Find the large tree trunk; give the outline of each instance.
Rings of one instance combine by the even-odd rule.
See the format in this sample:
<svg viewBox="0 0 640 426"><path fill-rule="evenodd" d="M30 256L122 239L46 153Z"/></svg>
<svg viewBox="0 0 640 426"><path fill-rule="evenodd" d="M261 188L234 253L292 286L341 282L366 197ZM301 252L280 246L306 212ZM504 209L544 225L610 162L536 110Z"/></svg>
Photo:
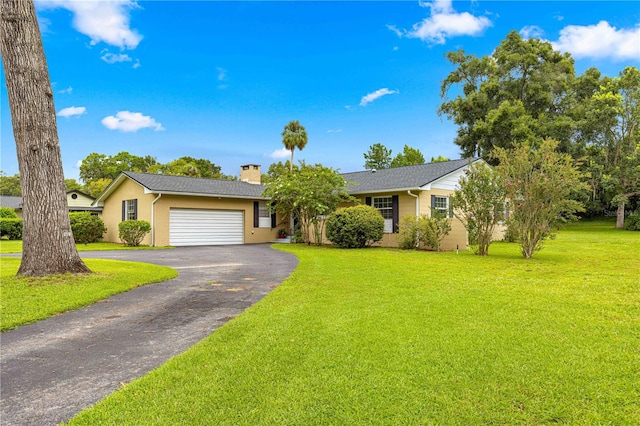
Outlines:
<svg viewBox="0 0 640 426"><path fill-rule="evenodd" d="M0 47L2 55L20 174L23 200L23 255L18 275L37 276L62 273L85 273L90 272L77 253L70 226L57 129L55 109L46 60L33 2L32 0L2 0L0 14Z"/></svg>

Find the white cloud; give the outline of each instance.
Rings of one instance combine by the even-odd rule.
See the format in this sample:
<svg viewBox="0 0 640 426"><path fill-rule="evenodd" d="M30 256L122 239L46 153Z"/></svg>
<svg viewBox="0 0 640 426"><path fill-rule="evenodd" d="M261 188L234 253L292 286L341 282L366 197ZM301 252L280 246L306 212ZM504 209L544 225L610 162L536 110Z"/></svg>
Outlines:
<svg viewBox="0 0 640 426"><path fill-rule="evenodd" d="M125 132L135 132L141 129L148 128L153 128L154 131L160 131L165 130L162 125L150 116L146 116L139 112L120 111L114 116L108 116L102 119L102 124L109 129L114 130L119 130Z"/></svg>
<svg viewBox="0 0 640 426"><path fill-rule="evenodd" d="M344 130L340 129L331 129L327 130L328 135L329 134L336 133L340 133Z"/></svg>
<svg viewBox="0 0 640 426"><path fill-rule="evenodd" d="M139 59L136 59L135 63L132 66L133 69L138 69L141 65Z"/></svg>
<svg viewBox="0 0 640 426"><path fill-rule="evenodd" d="M437 0L430 2L420 2L421 6L430 8L431 12L431 16L418 23L414 24L411 30L400 30L390 24L386 27L395 32L398 36L410 38L418 38L426 42L433 44L444 44L448 38L459 36L475 36L479 35L487 28L492 26L492 22L487 18L483 16L477 17L467 12L457 13L453 8L451 0Z"/></svg>
<svg viewBox="0 0 640 426"><path fill-rule="evenodd" d="M370 103L378 99L383 96L387 95L396 94L400 92L397 90L391 90L387 88L382 88L363 96L360 102L359 106L365 106Z"/></svg>
<svg viewBox="0 0 640 426"><path fill-rule="evenodd" d="M86 107L81 107L71 106L73 107L69 107L61 109L57 114L59 116L67 118L74 116L78 116L82 115L86 113Z"/></svg>
<svg viewBox="0 0 640 426"><path fill-rule="evenodd" d="M543 36L544 32L542 28L538 26L532 25L530 26L526 26L522 28L519 32L519 33L524 39L535 38L539 38Z"/></svg>
<svg viewBox="0 0 640 426"><path fill-rule="evenodd" d="M83 160L78 160L75 165L75 168L78 169L79 169L83 162Z"/></svg>
<svg viewBox="0 0 640 426"><path fill-rule="evenodd" d="M135 49L143 37L135 30L130 28L130 10L141 7L135 1L127 0L99 1L57 0L42 0L37 2L40 8L65 8L73 13L72 25L79 32L88 36L91 40L91 44L95 45L102 42L125 49Z"/></svg>
<svg viewBox="0 0 640 426"><path fill-rule="evenodd" d="M101 58L103 61L109 64L112 64L120 62L131 62L132 58L127 54L121 54L123 53L117 54L111 53L106 50L103 50Z"/></svg>
<svg viewBox="0 0 640 426"><path fill-rule="evenodd" d="M291 151L283 147L277 150L276 150L269 154L266 154L267 157L275 159L290 158L291 152Z"/></svg>
<svg viewBox="0 0 640 426"><path fill-rule="evenodd" d="M583 26L572 25L564 27L560 32L560 36L558 41L552 43L553 47L558 50L568 52L575 58L592 58L597 59L610 58L614 60L637 60L640 56L640 25L629 29L617 29L613 27L606 21L600 21L597 25Z"/></svg>
<svg viewBox="0 0 640 426"><path fill-rule="evenodd" d="M218 71L218 75L217 77L218 81L225 81L226 79L227 70L221 67L216 67L217 73Z"/></svg>
<svg viewBox="0 0 640 426"><path fill-rule="evenodd" d="M58 93L61 94L71 94L73 90L74 89L70 86L65 89L59 90Z"/></svg>

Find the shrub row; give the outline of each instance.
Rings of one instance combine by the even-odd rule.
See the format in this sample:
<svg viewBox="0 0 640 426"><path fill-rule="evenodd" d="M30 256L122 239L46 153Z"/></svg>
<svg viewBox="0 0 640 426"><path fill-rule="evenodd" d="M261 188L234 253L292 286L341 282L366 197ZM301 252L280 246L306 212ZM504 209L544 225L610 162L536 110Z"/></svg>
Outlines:
<svg viewBox="0 0 640 426"><path fill-rule="evenodd" d="M629 215L625 220L624 225L624 229L634 231L640 231L640 210Z"/></svg>
<svg viewBox="0 0 640 426"><path fill-rule="evenodd" d="M22 239L22 233L23 225L22 220L16 217L12 218L0 217L0 237L5 237L11 240L18 240Z"/></svg>

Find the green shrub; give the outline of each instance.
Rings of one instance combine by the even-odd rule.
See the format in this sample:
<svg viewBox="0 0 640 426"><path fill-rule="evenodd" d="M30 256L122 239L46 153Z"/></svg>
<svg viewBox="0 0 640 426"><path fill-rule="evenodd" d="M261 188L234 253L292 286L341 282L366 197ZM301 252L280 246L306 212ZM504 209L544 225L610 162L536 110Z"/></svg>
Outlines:
<svg viewBox="0 0 640 426"><path fill-rule="evenodd" d="M624 222L624 229L634 231L640 231L640 211L638 211L631 214L627 217L626 218Z"/></svg>
<svg viewBox="0 0 640 426"><path fill-rule="evenodd" d="M107 230L101 218L88 212L72 212L70 215L70 220L71 228L75 242L78 243L86 244L98 241Z"/></svg>
<svg viewBox="0 0 640 426"><path fill-rule="evenodd" d="M406 216L401 219L401 222L399 226L397 239L399 247L402 249L414 249L418 248L418 234L419 222L416 218L416 216Z"/></svg>
<svg viewBox="0 0 640 426"><path fill-rule="evenodd" d="M444 214L433 210L431 219L423 216L420 221L421 223L420 229L421 233L418 238L421 246L427 248L439 251L442 242L451 230L451 220Z"/></svg>
<svg viewBox="0 0 640 426"><path fill-rule="evenodd" d="M414 249L419 248L440 251L441 242L451 230L451 222L446 216L437 214L435 211L434 216L430 217L423 215L418 218L415 216L407 216L402 219L399 230L398 243L400 248L405 249Z"/></svg>
<svg viewBox="0 0 640 426"><path fill-rule="evenodd" d="M146 234L150 232L151 228L149 222L142 220L127 220L119 223L119 237L127 246L139 246Z"/></svg>
<svg viewBox="0 0 640 426"><path fill-rule="evenodd" d="M6 237L10 240L18 240L22 239L22 235L23 225L22 219L16 217L12 218L8 218L0 217L0 237Z"/></svg>
<svg viewBox="0 0 640 426"><path fill-rule="evenodd" d="M326 233L327 239L342 248L360 248L368 246L382 239L384 232L384 220L381 214L376 208L366 205L352 206L354 207L341 208L331 213L326 220Z"/></svg>
<svg viewBox="0 0 640 426"><path fill-rule="evenodd" d="M13 209L9 207L0 207L0 218L18 218L17 214L14 209Z"/></svg>

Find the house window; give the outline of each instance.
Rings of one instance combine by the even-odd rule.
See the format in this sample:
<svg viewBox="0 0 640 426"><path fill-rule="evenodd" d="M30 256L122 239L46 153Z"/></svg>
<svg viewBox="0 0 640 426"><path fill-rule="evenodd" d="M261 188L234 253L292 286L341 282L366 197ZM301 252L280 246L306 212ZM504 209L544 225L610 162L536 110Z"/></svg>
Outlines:
<svg viewBox="0 0 640 426"><path fill-rule="evenodd" d="M393 233L393 201L391 196L387 197L373 197L372 202L372 206L379 210L384 219L384 233Z"/></svg>
<svg viewBox="0 0 640 426"><path fill-rule="evenodd" d="M266 203L267 202L259 202L258 206L259 226L261 228L270 228L271 226L271 214L268 209Z"/></svg>
<svg viewBox="0 0 640 426"><path fill-rule="evenodd" d="M122 205L122 220L137 220L137 199L130 200L123 200Z"/></svg>
<svg viewBox="0 0 640 426"><path fill-rule="evenodd" d="M275 213L271 214L267 206L267 202L261 201L254 201L254 220L253 224L254 228L275 228L276 224L276 218Z"/></svg>
<svg viewBox="0 0 640 426"><path fill-rule="evenodd" d="M432 207L433 211L438 213L445 217L450 217L449 206L449 197L439 196L433 196L432 201Z"/></svg>

